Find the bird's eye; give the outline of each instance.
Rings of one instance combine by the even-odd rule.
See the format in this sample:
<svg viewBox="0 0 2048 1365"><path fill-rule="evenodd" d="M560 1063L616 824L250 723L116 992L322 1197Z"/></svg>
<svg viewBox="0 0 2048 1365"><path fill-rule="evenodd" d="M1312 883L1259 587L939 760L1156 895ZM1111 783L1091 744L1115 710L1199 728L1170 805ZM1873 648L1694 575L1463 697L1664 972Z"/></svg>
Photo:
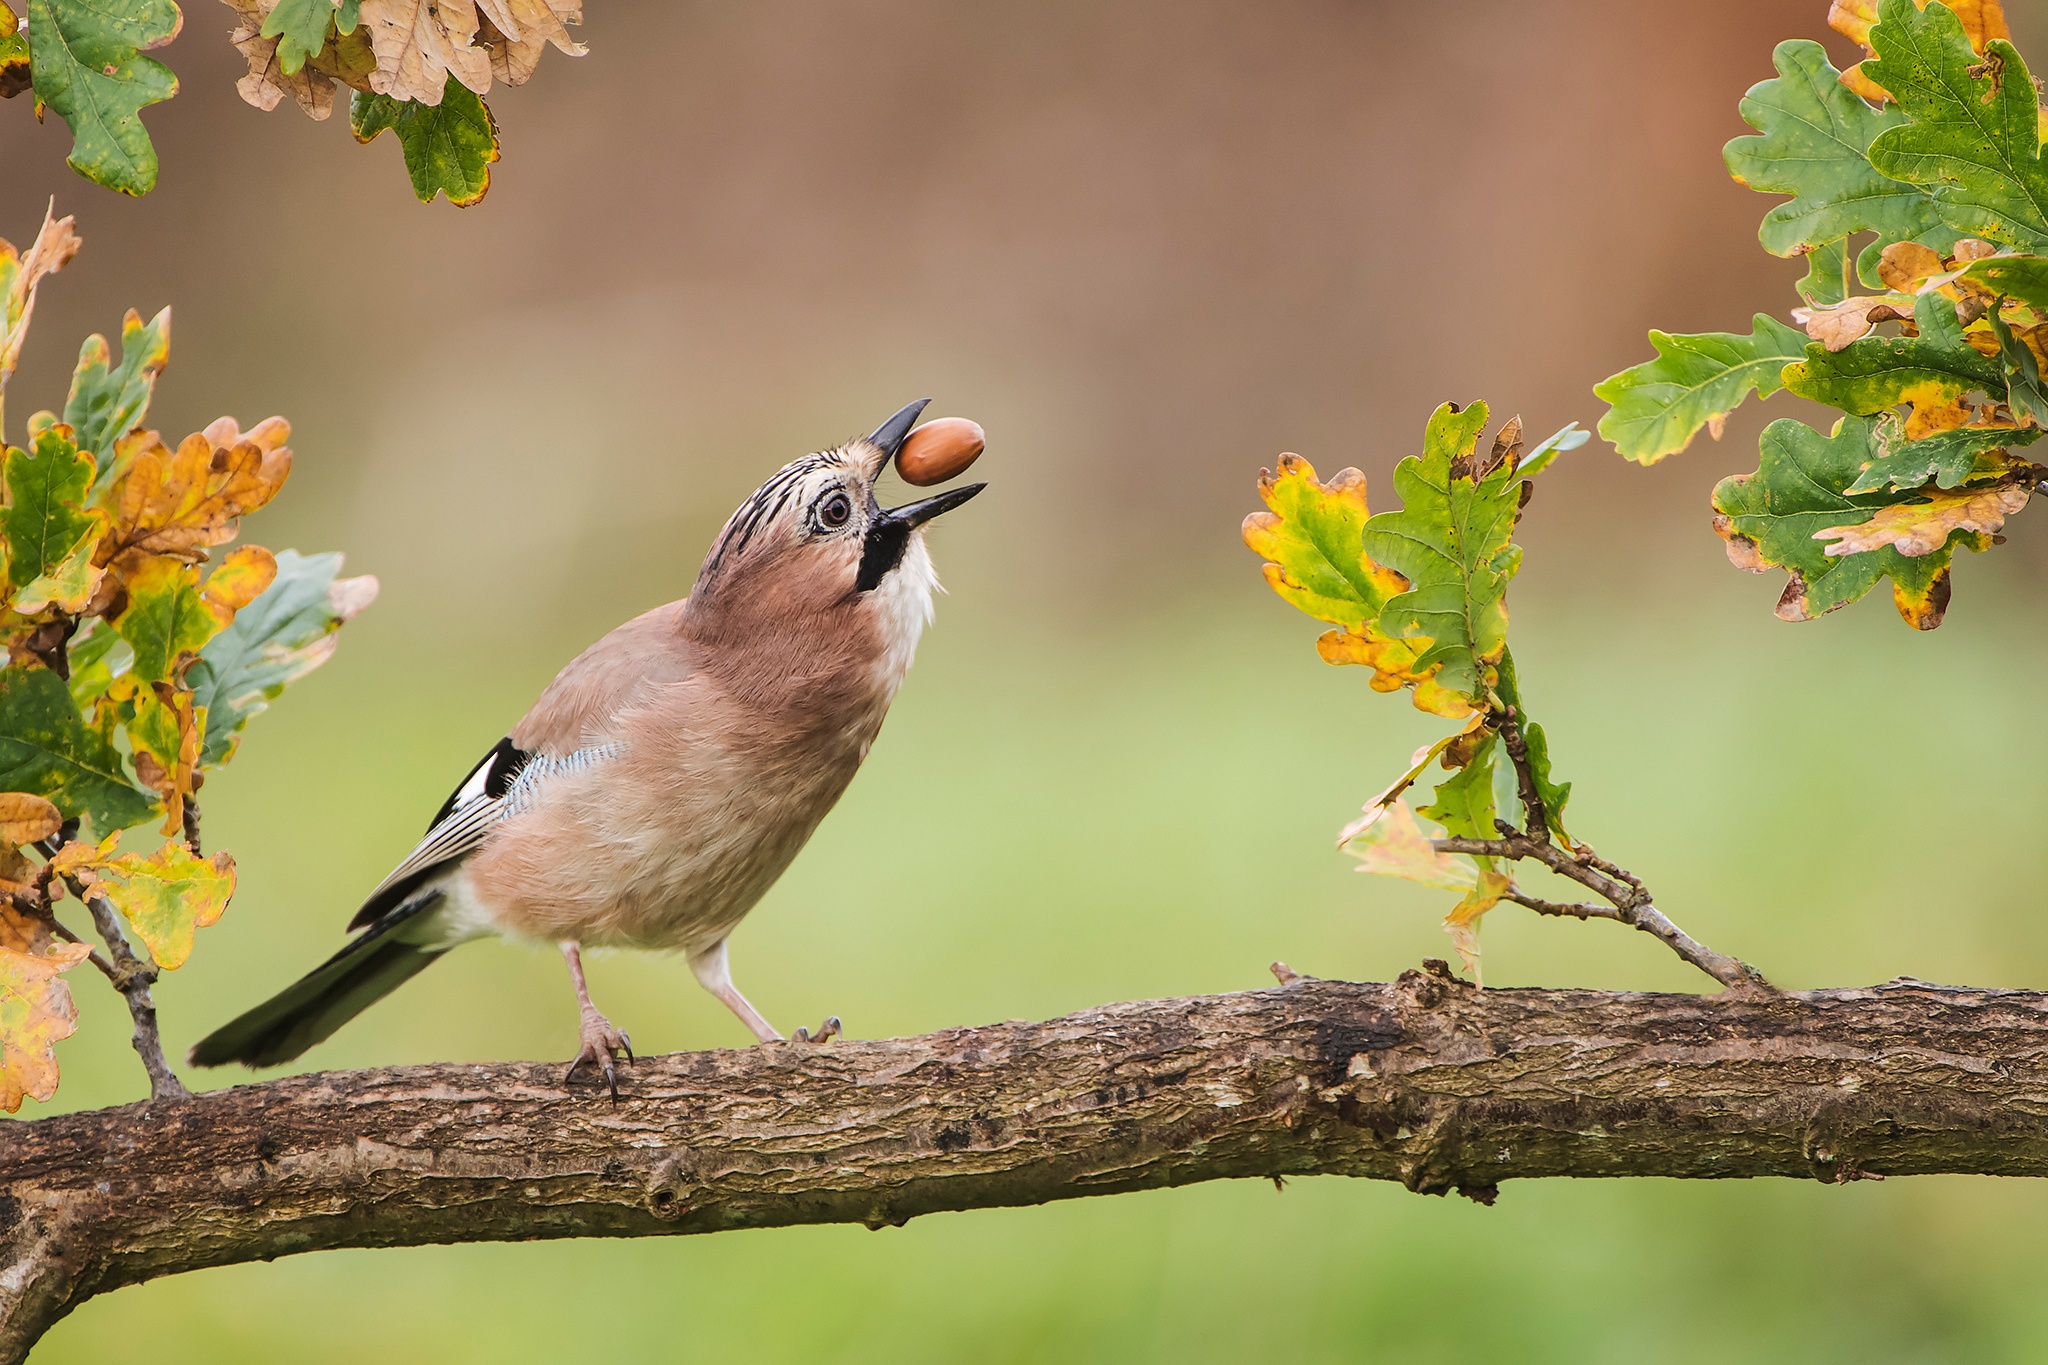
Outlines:
<svg viewBox="0 0 2048 1365"><path fill-rule="evenodd" d="M821 526L830 530L837 530L847 525L852 515L852 502L844 492L835 492L826 498L818 505L816 514Z"/></svg>

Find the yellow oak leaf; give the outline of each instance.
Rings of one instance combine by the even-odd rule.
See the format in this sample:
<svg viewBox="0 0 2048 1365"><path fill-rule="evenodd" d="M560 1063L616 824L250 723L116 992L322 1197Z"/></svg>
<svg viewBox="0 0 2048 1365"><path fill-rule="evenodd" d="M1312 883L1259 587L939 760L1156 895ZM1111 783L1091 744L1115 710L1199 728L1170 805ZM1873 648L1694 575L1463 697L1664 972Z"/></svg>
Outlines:
<svg viewBox="0 0 2048 1365"><path fill-rule="evenodd" d="M1443 923L1464 966L1472 974L1475 984L1483 986L1483 980L1477 934L1480 920L1512 888L1512 880L1506 873L1486 868L1478 873L1476 885L1453 908Z"/></svg>
<svg viewBox="0 0 2048 1365"><path fill-rule="evenodd" d="M1277 473L1262 470L1257 489L1268 510L1248 514L1240 530L1247 546L1268 561L1261 568L1269 587L1304 613L1337 627L1317 638L1318 655L1330 664L1361 664L1373 669L1372 688L1385 693L1412 686L1418 708L1456 720L1473 714L1472 703L1434 684L1440 663L1418 671L1413 665L1435 642L1425 635L1390 638L1377 623L1382 607L1412 586L1403 574L1373 560L1363 549L1364 525L1371 515L1365 476L1353 467L1340 470L1325 484L1307 460L1291 453L1282 455Z"/></svg>
<svg viewBox="0 0 2048 1365"><path fill-rule="evenodd" d="M1870 521L1856 525L1831 527L1814 532L1813 539L1834 541L1823 552L1831 557L1875 550L1888 545L1909 557L1925 556L1942 549L1953 532L1962 531L1989 538L2001 530L2006 519L2024 508L2032 493L2027 484L2006 484L1985 488L1930 491L1923 501L1896 504L1879 509Z"/></svg>
<svg viewBox="0 0 2048 1365"><path fill-rule="evenodd" d="M234 891L236 876L232 858L223 851L206 860L196 856L180 843L166 842L148 857L127 853L106 863L97 871L100 890L130 923L159 967L171 971L189 959L197 929L217 923Z"/></svg>
<svg viewBox="0 0 2048 1365"><path fill-rule="evenodd" d="M185 803L195 791L201 737L205 730L206 708L195 706L192 691L163 682L145 684L124 676L110 687L107 695L125 704L132 715L125 727L133 752L136 777L159 797L167 817L161 833L174 836L182 832Z"/></svg>
<svg viewBox="0 0 2048 1365"><path fill-rule="evenodd" d="M75 1032L77 1012L60 974L86 957L90 951L84 944L53 944L46 953L27 953L0 946L0 1112L17 1112L25 1096L46 1102L55 1094L60 1076L53 1044Z"/></svg>
<svg viewBox="0 0 2048 1365"><path fill-rule="evenodd" d="M1468 748L1486 733L1486 713L1474 714L1464 729L1413 752L1409 768L1391 784L1364 806L1362 815L1339 831L1337 842L1339 849L1362 835L1384 816L1406 789L1414 783L1431 762L1462 741ZM1447 766L1460 766L1446 759Z"/></svg>

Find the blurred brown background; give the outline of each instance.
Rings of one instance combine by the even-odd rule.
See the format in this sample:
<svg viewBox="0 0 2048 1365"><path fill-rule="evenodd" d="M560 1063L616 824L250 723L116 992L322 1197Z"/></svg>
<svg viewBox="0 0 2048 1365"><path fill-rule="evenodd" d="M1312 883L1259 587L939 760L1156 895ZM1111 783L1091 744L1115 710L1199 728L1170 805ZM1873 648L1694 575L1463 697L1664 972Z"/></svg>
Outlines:
<svg viewBox="0 0 2048 1365"><path fill-rule="evenodd" d="M66 171L67 131L0 105L1 235L25 242L49 197L78 218L86 249L43 293L9 412L59 404L79 338L173 302L174 352L150 420L170 434L281 411L295 423L293 482L246 532L267 546L344 550L385 588L329 667L285 696L205 793L209 843L235 851L242 889L159 997L176 1048L314 962L455 781L571 653L626 615L682 593L723 516L777 464L863 430L915 396L986 425L990 492L933 537L949 595L867 771L734 943L737 979L784 1028L838 1011L857 1037L1056 1012L1116 998L1257 987L1274 957L1316 974L1384 978L1445 949L1440 895L1352 876L1331 835L1439 725L1313 657L1314 626L1271 597L1237 535L1257 469L1283 450L1367 470L1377 494L1437 403L1483 397L1539 434L1601 414L1591 384L1650 355L1644 330L1746 330L1752 312L1789 310L1800 266L1763 255L1754 229L1771 201L1729 181L1718 151L1779 38L1823 39L1825 0L1651 6L1616 3L662 4L591 0L584 59L547 54L532 84L492 96L506 153L479 208L414 202L394 143L240 102L226 6L193 0L168 60L183 91L145 114L164 166L154 194L126 201ZM37 1360L104 1361L147 1332L153 1359L351 1361L485 1359L1019 1360L1298 1359L1931 1360L2048 1354L2037 1272L2004 1248L2034 1241L2048 1201L2035 1187L1927 1180L1854 1187L1523 1184L1490 1210L1344 1181L1223 1186L917 1221L905 1230L813 1229L665 1241L328 1254L187 1277L99 1299L55 1333ZM1572 829L1644 875L1680 924L1792 986L1923 978L2048 984L2040 895L2048 738L2029 718L2048 657L2035 624L2047 560L2024 516L2009 547L1958 565L1949 623L1923 638L1898 625L1885 595L1803 628L1771 619L1778 582L1732 572L1706 523L1712 483L1751 468L1766 417L1819 414L1782 398L1648 472L1594 441L1548 473L1520 533L1529 555L1512 597L1524 687L1576 792ZM467 948L303 1059L309 1067L570 1053L575 1021L558 962L517 948ZM1500 912L1485 925L1488 982L1697 989L1704 983L1642 936ZM617 955L592 964L611 1016L654 1050L745 1041L674 960ZM119 1003L88 978L56 1108L127 1101L140 1089ZM2023 50L2048 51L2048 17L2030 0L2011 14Z"/></svg>

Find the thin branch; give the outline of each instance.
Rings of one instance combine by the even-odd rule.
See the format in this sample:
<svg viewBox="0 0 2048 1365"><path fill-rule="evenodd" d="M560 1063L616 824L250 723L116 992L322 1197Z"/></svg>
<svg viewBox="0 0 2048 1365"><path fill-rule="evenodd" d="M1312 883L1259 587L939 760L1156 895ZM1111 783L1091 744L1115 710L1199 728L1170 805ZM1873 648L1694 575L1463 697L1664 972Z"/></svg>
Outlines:
<svg viewBox="0 0 2048 1365"><path fill-rule="evenodd" d="M1598 918L1627 923L1625 916L1617 907L1581 902L1552 902L1529 895L1512 886L1503 896L1504 899L1544 915L1568 917L1586 920Z"/></svg>
<svg viewBox="0 0 2048 1365"><path fill-rule="evenodd" d="M1661 940L1680 957L1730 988L1768 987L1768 982L1753 966L1707 947L1682 931L1655 906L1639 879L1597 856L1585 844L1568 853L1545 840L1540 841L1501 822L1502 837L1494 839L1447 838L1431 841L1437 852L1538 861L1555 872L1581 884L1612 903L1617 913L1612 917Z"/></svg>
<svg viewBox="0 0 2048 1365"><path fill-rule="evenodd" d="M1550 839L1549 817L1535 779L1526 744L1515 708L1504 707L1494 715L1494 721L1501 734L1502 742L1516 773L1519 794L1526 816L1526 831L1531 837L1547 843Z"/></svg>
<svg viewBox="0 0 2048 1365"><path fill-rule="evenodd" d="M66 885L87 907L112 960L97 963L126 1002L134 1025L132 1044L149 1076L151 1101L188 1098L190 1094L167 1061L162 1046L156 1012L150 988L160 975L155 965L136 954L120 924L117 911L105 897L73 875L65 878Z"/></svg>
<svg viewBox="0 0 2048 1365"><path fill-rule="evenodd" d="M1108 1005L1042 1024L1015 1021L906 1039L686 1053L641 1059L623 1079L616 1109L595 1085L564 1086L559 1063L458 1064L305 1075L205 1094L175 1105L138 1105L0 1125L0 1365L13 1365L62 1314L106 1290L191 1270L323 1249L568 1237L666 1235L848 1221L881 1229L930 1212L1009 1206L1222 1179L1325 1174L1400 1181L1413 1191L1491 1198L1505 1180L1544 1176L1852 1179L1933 1172L2048 1176L2048 993L1895 984L1866 990L1700 995L1469 988L1437 966L1384 986L1312 980L1231 995Z"/></svg>

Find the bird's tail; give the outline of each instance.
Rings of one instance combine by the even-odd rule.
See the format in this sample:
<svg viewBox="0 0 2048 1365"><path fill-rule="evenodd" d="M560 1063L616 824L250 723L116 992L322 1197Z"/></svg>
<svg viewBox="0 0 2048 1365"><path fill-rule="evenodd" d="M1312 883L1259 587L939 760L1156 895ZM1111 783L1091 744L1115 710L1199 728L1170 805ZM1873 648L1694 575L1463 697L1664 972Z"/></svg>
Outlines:
<svg viewBox="0 0 2048 1365"><path fill-rule="evenodd" d="M187 1055L192 1066L210 1067L239 1062L252 1068L292 1061L446 952L446 946L421 946L418 933L400 933L442 900L440 891L430 891L394 910L294 984L200 1040Z"/></svg>

